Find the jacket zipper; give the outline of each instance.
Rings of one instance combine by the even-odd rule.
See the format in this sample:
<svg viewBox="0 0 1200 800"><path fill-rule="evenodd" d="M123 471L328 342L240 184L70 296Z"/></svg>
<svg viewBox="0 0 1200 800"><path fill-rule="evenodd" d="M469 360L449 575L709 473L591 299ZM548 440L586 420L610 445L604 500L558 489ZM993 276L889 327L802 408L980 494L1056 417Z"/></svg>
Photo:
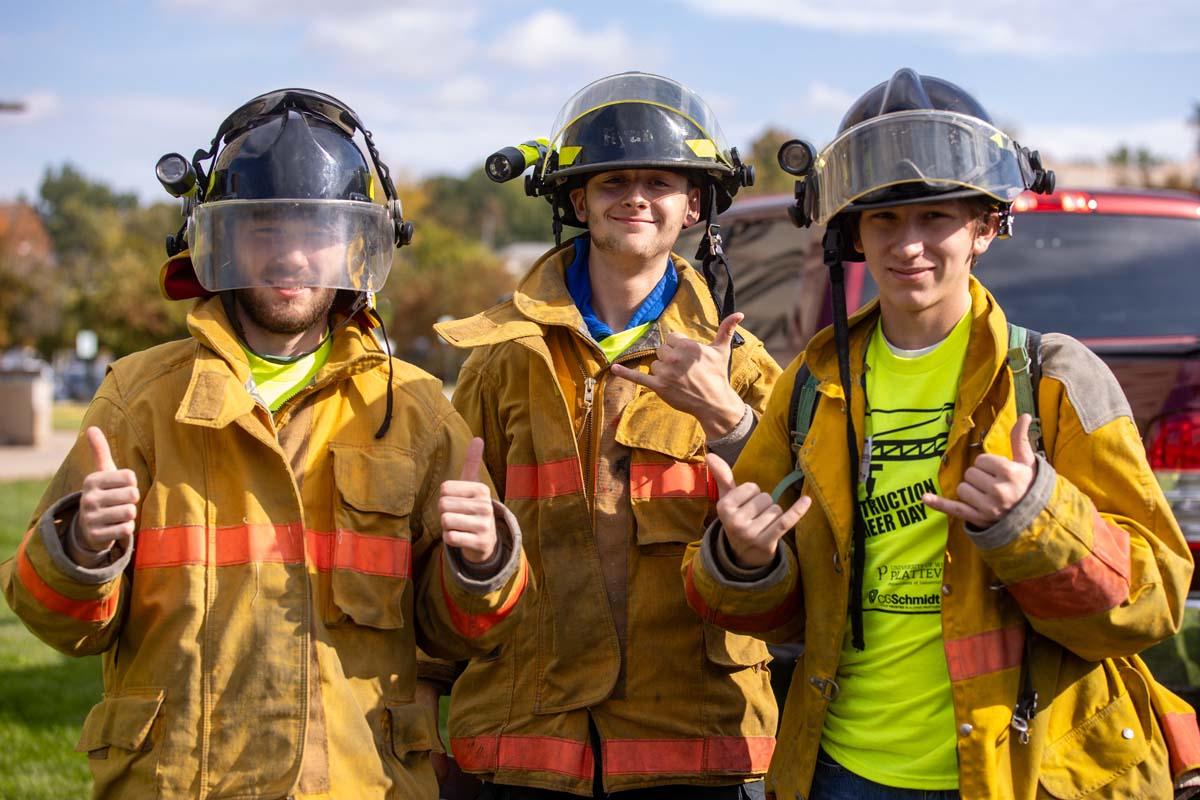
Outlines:
<svg viewBox="0 0 1200 800"><path fill-rule="evenodd" d="M583 411L581 459L584 479L585 493L589 498L595 496L592 481L593 415L597 387L601 386L599 381L612 364L604 366L593 376L588 374L586 366L577 346L570 347L583 380ZM622 363L656 351L653 349L645 349L640 351L623 353L614 363Z"/></svg>
<svg viewBox="0 0 1200 800"><path fill-rule="evenodd" d="M594 376L589 375L586 366L577 346L573 345L570 349L574 356L583 381L583 409L581 461L584 479L585 495L590 498L594 492L591 482L592 437L593 415L596 388L599 384L599 378L608 367L604 367Z"/></svg>

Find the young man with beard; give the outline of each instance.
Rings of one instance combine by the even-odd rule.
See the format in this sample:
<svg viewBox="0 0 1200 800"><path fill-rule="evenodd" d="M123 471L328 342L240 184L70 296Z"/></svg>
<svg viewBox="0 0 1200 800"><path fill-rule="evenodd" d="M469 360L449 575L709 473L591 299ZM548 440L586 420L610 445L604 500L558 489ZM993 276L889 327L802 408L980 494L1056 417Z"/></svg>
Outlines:
<svg viewBox="0 0 1200 800"><path fill-rule="evenodd" d="M454 403L485 443L485 463L522 525L539 591L537 604L510 641L469 664L454 686L450 714L451 745L460 767L486 778L485 798L621 797L762 798L762 777L773 750L776 715L762 643L703 624L689 609L677 577L683 551L713 510L704 454L711 449L733 458L752 428L778 369L757 339L737 327L741 314L720 315L706 280L672 249L682 229L724 208L748 176L701 99L674 81L634 72L599 80L578 93L563 109L544 160L534 167L534 185L553 203L554 215L588 232L544 255L523 278L512 300L468 319L438 326L447 342L473 350L460 375Z"/></svg>
<svg viewBox="0 0 1200 800"><path fill-rule="evenodd" d="M200 297L188 318L191 336L114 362L84 419L84 433L51 483L17 554L0 572L7 601L36 635L69 655L102 654L105 696L86 719L77 749L88 754L97 797L435 798L438 792L429 756L438 741L433 715L414 702L418 645L436 657L459 658L490 651L516 620L527 578L516 521L495 501L479 463L481 448L432 377L386 354L372 332L378 323L368 299L385 280L395 248L411 234L398 213L391 181L364 131L375 174L352 136L363 129L355 114L333 98L304 90L284 90L256 98L226 119L209 150L190 164L193 176L211 156L211 178L200 175L189 201L188 244L163 267L163 291L173 299ZM174 155L159 163L172 188L188 193L188 164Z"/></svg>

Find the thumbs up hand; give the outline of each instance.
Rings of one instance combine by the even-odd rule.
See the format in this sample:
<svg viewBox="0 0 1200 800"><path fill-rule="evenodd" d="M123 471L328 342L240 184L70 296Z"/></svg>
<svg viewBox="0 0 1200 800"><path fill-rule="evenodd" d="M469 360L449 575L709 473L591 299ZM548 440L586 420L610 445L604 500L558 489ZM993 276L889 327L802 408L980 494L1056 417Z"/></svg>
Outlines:
<svg viewBox="0 0 1200 800"><path fill-rule="evenodd" d="M84 478L76 527L79 545L95 554L107 551L114 541L131 538L134 532L140 496L135 473L129 469L118 469L113 460L106 437L100 429L93 426L84 431L92 453L94 470Z"/></svg>
<svg viewBox="0 0 1200 800"><path fill-rule="evenodd" d="M811 498L803 495L785 511L754 483L736 484L731 470L724 460L710 452L706 457L707 464L717 486L719 498L716 509L737 565L749 569L767 566L774 560L779 540L798 523L811 505Z"/></svg>
<svg viewBox="0 0 1200 800"><path fill-rule="evenodd" d="M924 503L935 510L963 520L980 529L990 527L1007 514L1026 494L1036 475L1036 456L1027 436L1033 419L1029 414L1021 414L1011 432L1013 459L986 452L978 456L971 467L967 469L957 487L958 500L952 500L927 492L922 498Z"/></svg>
<svg viewBox="0 0 1200 800"><path fill-rule="evenodd" d="M648 374L617 364L610 367L613 374L643 386L655 392L670 406L698 418L708 440L718 439L728 433L741 421L746 405L729 384L728 374L733 337L737 326L745 316L740 313L734 313L722 320L713 341L707 344L695 341L677 332L668 333L665 341L658 349Z"/></svg>
<svg viewBox="0 0 1200 800"><path fill-rule="evenodd" d="M442 483L439 504L443 539L446 544L461 549L464 560L476 564L486 562L495 554L497 543L497 534L491 494L488 486L478 480L484 446L483 439L476 437L469 444L460 480L448 480Z"/></svg>

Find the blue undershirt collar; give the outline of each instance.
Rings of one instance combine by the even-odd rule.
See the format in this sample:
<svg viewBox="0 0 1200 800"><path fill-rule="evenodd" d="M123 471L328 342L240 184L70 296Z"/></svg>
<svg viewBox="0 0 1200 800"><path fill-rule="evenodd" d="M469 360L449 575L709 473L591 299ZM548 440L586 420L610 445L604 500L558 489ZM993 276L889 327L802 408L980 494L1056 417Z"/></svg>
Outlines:
<svg viewBox="0 0 1200 800"><path fill-rule="evenodd" d="M568 291L579 311L593 339L599 343L616 333L597 317L591 305L591 290L588 260L590 237L585 234L574 239L575 258L565 271L565 278ZM668 256L663 276L638 307L626 325L626 330L657 320L674 297L678 287L678 276Z"/></svg>

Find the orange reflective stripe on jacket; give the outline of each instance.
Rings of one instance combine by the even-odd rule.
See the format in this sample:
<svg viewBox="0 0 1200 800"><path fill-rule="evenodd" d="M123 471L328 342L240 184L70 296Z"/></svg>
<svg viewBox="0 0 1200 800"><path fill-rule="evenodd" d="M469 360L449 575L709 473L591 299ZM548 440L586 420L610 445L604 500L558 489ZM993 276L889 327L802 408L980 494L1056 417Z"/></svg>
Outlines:
<svg viewBox="0 0 1200 800"><path fill-rule="evenodd" d="M1168 747L1172 773L1177 775L1190 765L1200 763L1200 736L1195 713L1167 713L1159 717Z"/></svg>
<svg viewBox="0 0 1200 800"><path fill-rule="evenodd" d="M458 632L468 639L478 638L489 631L511 613L527 586L528 578L528 570L521 570L517 588L508 601L492 612L473 614L462 610L451 595L446 585L444 575L440 577L441 588L451 621Z"/></svg>
<svg viewBox="0 0 1200 800"><path fill-rule="evenodd" d="M450 740L454 756L460 767L467 771L526 770L543 771L566 775L583 780L591 780L594 770L594 760L589 742L546 736L486 735L473 737L456 737Z"/></svg>
<svg viewBox="0 0 1200 800"><path fill-rule="evenodd" d="M1104 612L1123 603L1129 596L1130 554L1130 533L1094 512L1092 552L1078 561L1050 574L1014 583L1007 588L1026 613L1046 619L1080 617Z"/></svg>
<svg viewBox="0 0 1200 800"><path fill-rule="evenodd" d="M740 773L766 771L775 747L774 737L717 736L701 738L667 739L615 739L602 742L602 766L605 775L640 775L721 772ZM558 737L502 735L456 738L451 741L456 760L464 769L478 771L515 770L534 770L554 772L588 780L595 772L591 744Z"/></svg>
<svg viewBox="0 0 1200 800"><path fill-rule="evenodd" d="M629 477L630 495L632 499L677 498L695 498L716 500L715 485L711 483L706 464L702 463L674 462L676 463L636 463L631 465Z"/></svg>
<svg viewBox="0 0 1200 800"><path fill-rule="evenodd" d="M798 584L796 589L787 595L783 602L774 608L760 614L736 615L723 613L710 607L696 586L694 576L695 560L688 564L684 580L686 598L692 609L706 621L728 630L763 632L773 630L799 613L801 602Z"/></svg>
<svg viewBox="0 0 1200 800"><path fill-rule="evenodd" d="M208 549L206 527L198 525L150 529L139 531L134 556L135 570L143 569L211 564L219 567L258 563L300 564L304 562L305 540L313 564L322 572L338 569L404 579L411 575L411 544L407 539L367 535L345 530L328 533L303 530L298 523L282 525L250 524L215 528L215 545L211 554Z"/></svg>
<svg viewBox="0 0 1200 800"><path fill-rule="evenodd" d="M1026 626L1011 626L944 642L948 671L951 681L959 681L1019 666L1022 660Z"/></svg>
<svg viewBox="0 0 1200 800"><path fill-rule="evenodd" d="M775 738L770 736L716 736L702 738L645 740L609 740L603 743L602 765L606 774L661 774L729 772L736 773L760 772L767 770L775 745Z"/></svg>
<svg viewBox="0 0 1200 800"><path fill-rule="evenodd" d="M115 612L119 602L119 594L114 591L106 597L88 600L71 598L57 591L42 579L29 559L26 548L29 537L37 535L36 528L23 539L16 558L18 579L28 592L47 610L86 622L104 622L111 618Z"/></svg>
<svg viewBox="0 0 1200 800"><path fill-rule="evenodd" d="M506 473L505 499L540 499L575 493L582 491L582 482L578 458L573 457L537 464L508 464Z"/></svg>

